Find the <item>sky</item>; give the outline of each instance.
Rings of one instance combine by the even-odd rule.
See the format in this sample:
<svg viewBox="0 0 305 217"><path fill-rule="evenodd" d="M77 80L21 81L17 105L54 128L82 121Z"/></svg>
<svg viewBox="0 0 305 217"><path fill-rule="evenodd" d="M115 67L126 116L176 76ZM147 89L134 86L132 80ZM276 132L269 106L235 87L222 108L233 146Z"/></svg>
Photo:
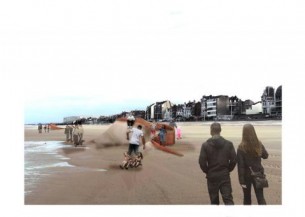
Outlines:
<svg viewBox="0 0 305 217"><path fill-rule="evenodd" d="M259 101L265 87L270 86L277 87L285 84L284 74L291 69L291 64L297 64L304 52L298 49L301 34L297 34L301 23L296 22L302 11L298 9L292 18L282 15L291 9L283 4L274 5L272 1L264 2L264 8L255 2L245 4L242 0L238 2L240 8L230 2L222 1L213 2L189 1L94 1L85 2L77 0L71 5L71 1L40 1L22 2L3 12L6 19L1 21L1 66L5 78L14 84L22 87L22 92L18 94L24 105L24 123L53 122L61 122L65 116L80 115L97 116L114 114L135 109L144 109L155 101L169 100L176 104L194 100L199 101L203 95L222 95L237 96L243 100L249 99ZM292 34L296 40L291 39Z"/></svg>
<svg viewBox="0 0 305 217"><path fill-rule="evenodd" d="M259 100L265 87L283 85L283 206L254 207L255 211L249 207L213 208L204 205L204 213L208 212L210 216L246 216L264 213L268 216L304 216L303 196L305 190L297 187L295 180L299 183L305 183L302 165L294 159L304 159L302 145L298 136L303 134L304 125L302 92L304 93L303 75L305 70L305 2L301 0L258 0L254 1L236 0L229 1L221 0L208 1L156 0L113 0L109 1L93 0L33 0L29 1L15 0L12 1L0 1L0 83L2 123L0 129L3 141L1 163L3 171L7 178L0 179L3 195L4 213L8 216L50 216L71 213L71 207L61 206L46 210L46 206L38 207L24 207L23 202L23 183L17 182L23 180L24 134L24 123L52 122L62 121L64 116L77 115L96 115L111 114L131 109L142 109L154 102L167 99L175 103L182 103L189 100L200 100L202 95L217 94L236 95L242 99ZM155 210L173 214L177 216L198 216L203 214L203 206L170 206L159 207L135 206L147 216L155 216ZM113 207L102 206L88 207L74 206L74 216L81 216L90 212L90 216L100 216L109 211L114 212ZM131 207L125 206L124 210L134 211Z"/></svg>

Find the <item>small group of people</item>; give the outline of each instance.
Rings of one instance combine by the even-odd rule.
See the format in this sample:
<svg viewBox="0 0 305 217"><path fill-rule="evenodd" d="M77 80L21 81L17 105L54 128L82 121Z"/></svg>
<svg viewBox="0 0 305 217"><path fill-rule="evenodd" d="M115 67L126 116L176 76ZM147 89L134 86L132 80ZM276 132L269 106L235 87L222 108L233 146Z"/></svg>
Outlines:
<svg viewBox="0 0 305 217"><path fill-rule="evenodd" d="M207 181L207 185L211 203L212 204L219 205L219 191L221 194L224 204L229 205L233 205L232 187L231 185L230 174L234 169L237 163L239 182L243 191L243 205L249 205L252 203L251 198L251 187L253 186L256 195L257 201L259 205L265 205L266 203L263 192L263 188L257 188L251 175L251 170L264 174L264 169L261 163L261 159L268 159L268 153L262 143L258 138L253 125L251 124L245 124L243 127L241 143L239 145L236 152L232 142L224 138L220 135L221 131L221 124L214 122L210 127L210 133L212 137L202 144L199 159L199 164L201 169L206 175Z"/></svg>
<svg viewBox="0 0 305 217"><path fill-rule="evenodd" d="M75 122L74 125L69 125L67 124L64 131L64 134L66 134L66 142L73 142L73 143L75 146L76 147L80 145L80 146L82 145L84 140L83 139L84 129L83 131L82 123L80 122Z"/></svg>
<svg viewBox="0 0 305 217"><path fill-rule="evenodd" d="M42 129L44 128L44 132L46 133L46 132L50 133L49 132L50 127L49 124L43 126L40 122L38 125L38 132L41 133L42 133Z"/></svg>

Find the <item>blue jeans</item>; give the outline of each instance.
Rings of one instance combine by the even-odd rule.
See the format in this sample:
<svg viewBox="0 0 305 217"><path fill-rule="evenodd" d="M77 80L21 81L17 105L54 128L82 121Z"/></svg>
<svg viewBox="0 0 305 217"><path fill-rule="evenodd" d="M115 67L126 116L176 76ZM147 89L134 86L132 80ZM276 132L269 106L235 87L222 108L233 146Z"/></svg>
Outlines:
<svg viewBox="0 0 305 217"><path fill-rule="evenodd" d="M165 140L165 134L159 134L160 138L161 145L162 143L163 145L166 141Z"/></svg>
<svg viewBox="0 0 305 217"><path fill-rule="evenodd" d="M135 144L129 144L128 155L131 155L133 151L136 155L138 153L139 145Z"/></svg>

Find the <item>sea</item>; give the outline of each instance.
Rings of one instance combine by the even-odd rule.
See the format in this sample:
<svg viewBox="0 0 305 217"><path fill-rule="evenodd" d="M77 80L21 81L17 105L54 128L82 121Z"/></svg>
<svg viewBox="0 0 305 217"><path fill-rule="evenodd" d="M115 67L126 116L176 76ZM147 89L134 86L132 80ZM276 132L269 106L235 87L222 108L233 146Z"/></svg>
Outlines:
<svg viewBox="0 0 305 217"><path fill-rule="evenodd" d="M29 194L34 190L36 185L42 178L50 175L59 171L59 167L60 168L64 167L69 168L75 167L67 162L70 159L57 153L59 149L63 147L68 147L61 141L46 141L42 142L38 141L24 141L24 181L25 195Z"/></svg>
<svg viewBox="0 0 305 217"><path fill-rule="evenodd" d="M73 148L75 147L71 144L68 145L63 143L63 141L25 141L24 144L24 192L25 196L31 194L35 189L38 183L43 179L54 174L59 173L63 173L77 171L89 171L104 172L108 170L100 168L97 169L81 167L69 164L69 158L64 156L60 154L59 149L69 147ZM82 148L89 149L89 147L80 147Z"/></svg>

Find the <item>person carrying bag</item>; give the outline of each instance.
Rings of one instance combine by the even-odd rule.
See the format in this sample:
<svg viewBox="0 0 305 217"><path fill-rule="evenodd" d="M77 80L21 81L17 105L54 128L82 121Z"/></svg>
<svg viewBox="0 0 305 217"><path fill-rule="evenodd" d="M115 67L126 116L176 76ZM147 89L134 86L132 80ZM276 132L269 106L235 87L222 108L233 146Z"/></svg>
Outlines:
<svg viewBox="0 0 305 217"><path fill-rule="evenodd" d="M264 188L268 187L268 182L264 173L264 169L261 162L261 159L268 159L268 153L265 148L263 144L259 141L254 128L252 124L245 124L243 127L242 140L237 150L237 162L239 182L242 188L244 196L243 203L245 205L252 205L251 196L251 192L252 184L254 189L258 204L261 205L265 205L266 203L263 190Z"/></svg>
<svg viewBox="0 0 305 217"><path fill-rule="evenodd" d="M249 168L251 172L251 175L253 179L254 185L257 186L255 187L259 189L261 188L265 188L269 187L268 180L266 179L266 175L260 171L258 172L254 172L250 166Z"/></svg>

